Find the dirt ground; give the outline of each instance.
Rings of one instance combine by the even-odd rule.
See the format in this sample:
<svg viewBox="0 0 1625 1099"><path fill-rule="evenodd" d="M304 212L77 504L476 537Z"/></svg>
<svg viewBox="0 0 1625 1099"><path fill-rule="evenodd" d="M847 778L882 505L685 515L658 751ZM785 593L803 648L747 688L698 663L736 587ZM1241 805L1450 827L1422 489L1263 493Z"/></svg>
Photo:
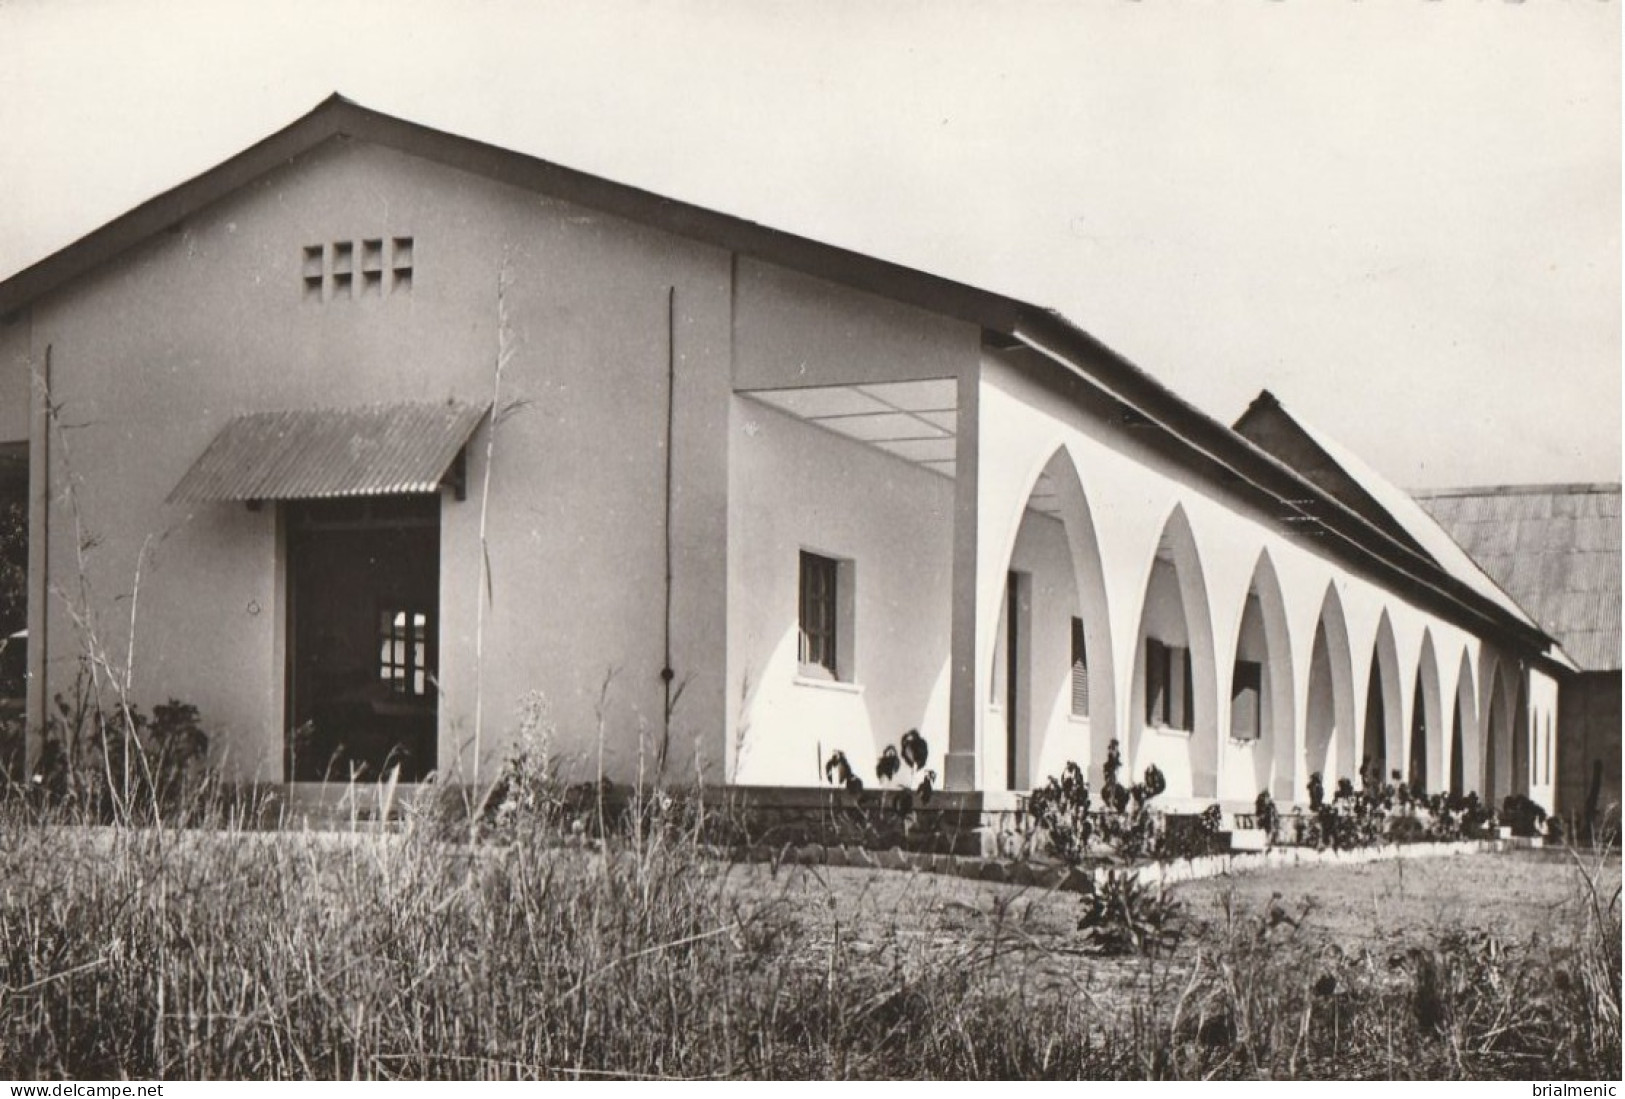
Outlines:
<svg viewBox="0 0 1625 1099"><path fill-rule="evenodd" d="M746 865L728 870L740 897L772 902L791 920L809 966L831 957L838 942L843 956L882 966L939 965L946 956L965 965L986 965L1034 992L1070 993L1105 1000L1148 981L1177 981L1199 952L1218 942L1227 920L1267 918L1271 908L1297 922L1297 934L1346 952L1370 951L1377 956L1437 941L1448 933L1489 934L1510 945L1562 933L1565 913L1584 900L1583 882L1572 857L1564 852L1529 851L1261 871L1172 886L1173 895L1183 902L1184 934L1173 951L1159 960L1097 957L1077 928L1083 902L1074 894L924 873L832 867ZM1599 868L1605 905L1620 885L1620 860L1615 854Z"/></svg>

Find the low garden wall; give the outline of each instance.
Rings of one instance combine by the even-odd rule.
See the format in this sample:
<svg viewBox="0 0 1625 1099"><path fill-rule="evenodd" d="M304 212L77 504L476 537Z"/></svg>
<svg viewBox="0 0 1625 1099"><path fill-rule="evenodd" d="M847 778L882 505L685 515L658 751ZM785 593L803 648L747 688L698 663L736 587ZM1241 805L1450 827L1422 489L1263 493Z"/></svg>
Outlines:
<svg viewBox="0 0 1625 1099"><path fill-rule="evenodd" d="M1130 874L1144 884L1172 884L1235 874L1311 865L1352 865L1388 859L1434 858L1496 852L1507 849L1512 841L1498 839L1390 844L1350 850L1339 850L1284 846L1261 851L1119 865L1080 867L1028 859L934 853L893 848L876 851L862 846L812 843L775 847L755 845L740 849L716 848L719 857L740 857L753 862L882 869L943 874L978 880L1076 892L1091 892L1109 873Z"/></svg>

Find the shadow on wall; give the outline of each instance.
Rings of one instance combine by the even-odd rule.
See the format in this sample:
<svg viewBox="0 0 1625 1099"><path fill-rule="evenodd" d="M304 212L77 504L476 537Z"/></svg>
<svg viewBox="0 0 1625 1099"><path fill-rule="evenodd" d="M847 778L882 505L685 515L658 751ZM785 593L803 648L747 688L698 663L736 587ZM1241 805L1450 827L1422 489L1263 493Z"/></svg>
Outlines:
<svg viewBox="0 0 1625 1099"><path fill-rule="evenodd" d="M908 727L917 728L932 745L947 746L949 660L944 657L917 724L892 730L876 729L873 714L877 706L870 692L887 689L884 683L848 683L815 679L800 673L798 628L792 625L778 638L767 661L741 701L729 781L744 785L816 786L825 784L824 764L833 752L840 751L863 772L878 757L882 744L896 740Z"/></svg>

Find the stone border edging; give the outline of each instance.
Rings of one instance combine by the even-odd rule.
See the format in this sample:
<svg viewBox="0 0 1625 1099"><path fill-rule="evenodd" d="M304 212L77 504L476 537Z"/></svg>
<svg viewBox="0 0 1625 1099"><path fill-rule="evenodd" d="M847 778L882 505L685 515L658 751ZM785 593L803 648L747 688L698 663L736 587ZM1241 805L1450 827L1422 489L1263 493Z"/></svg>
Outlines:
<svg viewBox="0 0 1625 1099"><path fill-rule="evenodd" d="M761 846L716 850L717 855L740 857L749 862L833 866L925 872L1006 884L1025 885L1070 892L1085 892L1114 867L1081 868L1055 864L907 851L897 848L877 850L848 845L803 844L776 848ZM1121 868L1143 884L1173 884L1234 874L1300 866L1329 865L1356 865L1389 859L1414 859L1500 852L1510 845L1504 840L1465 840L1461 841L1377 846L1343 851L1290 846L1276 847L1263 851L1199 857Z"/></svg>

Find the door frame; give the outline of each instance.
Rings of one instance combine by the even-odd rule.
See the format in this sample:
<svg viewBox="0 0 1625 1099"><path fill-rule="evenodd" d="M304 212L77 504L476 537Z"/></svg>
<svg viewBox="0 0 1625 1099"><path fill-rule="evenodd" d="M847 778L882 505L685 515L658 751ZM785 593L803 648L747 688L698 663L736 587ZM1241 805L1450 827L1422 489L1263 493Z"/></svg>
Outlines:
<svg viewBox="0 0 1625 1099"><path fill-rule="evenodd" d="M396 494L351 499L365 511L387 510L392 506L411 510L418 501L433 499L432 516L426 503L420 515L377 515L335 520L310 520L299 513L311 505L321 506L325 500L280 500L276 509L276 535L279 549L276 575L277 631L280 653L274 656L282 668L281 768L284 784L311 781L297 777L293 750L299 710L299 579L296 561L300 536L313 532L419 530L432 528L436 535L434 614L428 648L436 654L437 676L442 618L440 584L444 557L442 495ZM437 690L431 692L436 729L433 740L434 758L424 774L433 773L438 767L439 698Z"/></svg>

